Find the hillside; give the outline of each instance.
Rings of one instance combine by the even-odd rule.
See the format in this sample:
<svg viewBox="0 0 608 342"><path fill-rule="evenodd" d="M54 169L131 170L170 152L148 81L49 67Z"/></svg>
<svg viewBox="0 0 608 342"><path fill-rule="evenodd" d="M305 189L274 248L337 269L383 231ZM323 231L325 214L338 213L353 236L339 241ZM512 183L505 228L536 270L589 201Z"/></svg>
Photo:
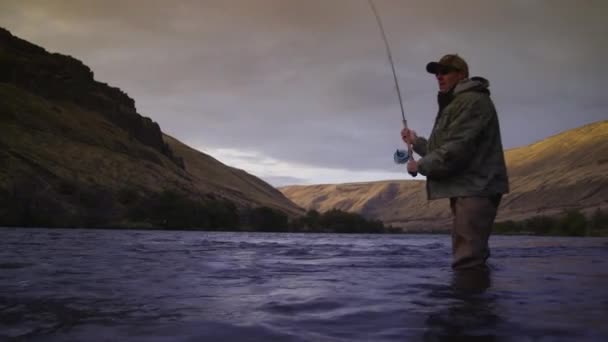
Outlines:
<svg viewBox="0 0 608 342"><path fill-rule="evenodd" d="M565 209L573 208L587 210L608 205L608 125L608 121L601 121L552 136L530 145L505 151L510 182L511 192L503 198L497 220L521 219L540 214L551 215L559 213ZM401 180L360 183L301 186L291 186L279 188L285 195L303 208L324 211L334 208L360 213L366 216L379 219L388 224L405 228L426 229L446 228L451 223L448 200L427 201L424 181Z"/></svg>
<svg viewBox="0 0 608 342"><path fill-rule="evenodd" d="M141 198L166 191L178 193L195 201L229 200L241 210L263 206L274 208L293 216L301 214L302 210L273 187L252 175L225 165L207 155L190 148L176 139L164 134L157 123L137 112L134 100L119 89L94 80L93 71L72 57L48 52L42 48L13 36L7 31L0 28L0 162L0 226L7 225L25 215L37 215L39 222L57 226L96 225L130 226L126 216L133 198Z"/></svg>

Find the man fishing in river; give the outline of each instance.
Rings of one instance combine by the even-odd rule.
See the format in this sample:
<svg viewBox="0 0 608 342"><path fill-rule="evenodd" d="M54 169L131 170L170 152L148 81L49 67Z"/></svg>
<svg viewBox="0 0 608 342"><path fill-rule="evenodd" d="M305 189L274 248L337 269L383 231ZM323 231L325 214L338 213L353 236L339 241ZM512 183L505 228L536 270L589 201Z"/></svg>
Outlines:
<svg viewBox="0 0 608 342"><path fill-rule="evenodd" d="M409 159L406 170L411 174L419 173L427 177L427 194L429 200L449 198L453 215L452 242L453 259L452 266L453 270L478 269L486 269L486 261L490 255L488 241L502 196L509 191L508 180L497 114L488 87L490 82L480 77L469 78L468 64L459 55L446 55L437 62L427 63L426 70L435 76L439 86L438 101L439 109L429 140L418 136L414 130L404 128L401 132L403 141L422 157L418 160Z"/></svg>

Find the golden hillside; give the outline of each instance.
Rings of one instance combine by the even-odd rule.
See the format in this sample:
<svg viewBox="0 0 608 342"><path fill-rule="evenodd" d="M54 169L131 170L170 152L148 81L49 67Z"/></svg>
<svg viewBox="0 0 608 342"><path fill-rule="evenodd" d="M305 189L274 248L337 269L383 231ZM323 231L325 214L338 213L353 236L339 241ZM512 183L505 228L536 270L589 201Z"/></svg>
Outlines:
<svg viewBox="0 0 608 342"><path fill-rule="evenodd" d="M541 214L552 215L569 208L587 210L608 205L608 125L608 121L603 121L567 131L530 145L505 151L506 156L511 192L503 198L497 220L518 219ZM447 200L427 201L424 181L401 180L363 183L299 186L291 186L279 188L285 195L303 208L324 211L334 208L361 213L367 216L382 220L385 224L423 230L449 226L450 220L449 204Z"/></svg>

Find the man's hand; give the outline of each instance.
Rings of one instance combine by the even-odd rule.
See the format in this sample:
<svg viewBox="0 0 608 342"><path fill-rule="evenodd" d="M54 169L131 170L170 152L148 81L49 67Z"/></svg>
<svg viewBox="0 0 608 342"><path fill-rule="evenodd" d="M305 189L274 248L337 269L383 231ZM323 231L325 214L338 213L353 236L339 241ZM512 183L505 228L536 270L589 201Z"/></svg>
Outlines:
<svg viewBox="0 0 608 342"><path fill-rule="evenodd" d="M407 163L407 169L408 173L413 174L418 172L418 163L412 157Z"/></svg>
<svg viewBox="0 0 608 342"><path fill-rule="evenodd" d="M416 139L417 139L417 135L415 131L408 128L403 128L401 131L401 135L403 142L409 145L413 144Z"/></svg>

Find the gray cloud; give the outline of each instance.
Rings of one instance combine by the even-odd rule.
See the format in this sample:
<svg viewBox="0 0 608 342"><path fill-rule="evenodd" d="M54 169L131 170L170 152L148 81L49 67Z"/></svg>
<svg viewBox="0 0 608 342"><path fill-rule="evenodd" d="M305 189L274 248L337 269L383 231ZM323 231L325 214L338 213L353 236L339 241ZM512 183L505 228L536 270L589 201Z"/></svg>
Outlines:
<svg viewBox="0 0 608 342"><path fill-rule="evenodd" d="M134 1L4 1L0 6L0 22L13 33L51 50L73 55L94 69L97 79L122 88L135 99L139 111L157 121L166 132L187 143L210 147L252 150L276 159L321 167L360 170L388 170L393 150L399 146L400 114L382 39L366 1L286 0ZM410 126L428 135L436 112L436 84L423 69L426 62L453 51L468 59L472 73L488 77L499 112L505 146L512 147L527 144L560 131L608 117L603 85L608 73L603 64L608 48L604 38L608 35L608 1L515 1L503 2L473 1L424 1L376 0L392 47Z"/></svg>
<svg viewBox="0 0 608 342"><path fill-rule="evenodd" d="M268 176L270 177L265 177L265 180L276 187L278 187L296 184L300 184L309 183L308 179L299 178L286 176Z"/></svg>

